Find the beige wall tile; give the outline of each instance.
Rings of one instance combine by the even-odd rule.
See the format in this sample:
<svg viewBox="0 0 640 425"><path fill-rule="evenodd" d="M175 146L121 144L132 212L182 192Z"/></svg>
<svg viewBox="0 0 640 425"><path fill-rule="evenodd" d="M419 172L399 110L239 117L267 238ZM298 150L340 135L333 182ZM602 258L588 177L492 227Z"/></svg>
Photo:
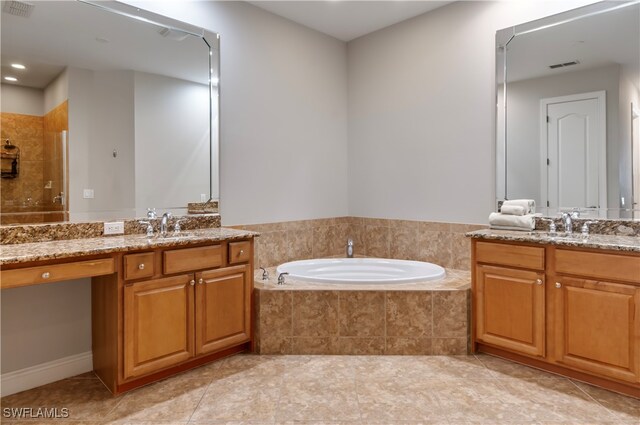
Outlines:
<svg viewBox="0 0 640 425"><path fill-rule="evenodd" d="M468 334L468 291L438 291L433 294L433 333L434 337L462 337L466 338Z"/></svg>
<svg viewBox="0 0 640 425"><path fill-rule="evenodd" d="M465 237L463 233L452 233L451 250L451 263L449 267L462 270L470 270L471 266L471 255L470 257L471 244L470 239Z"/></svg>
<svg viewBox="0 0 640 425"><path fill-rule="evenodd" d="M430 337L432 334L432 293L423 291L389 291L385 293L386 299L386 337Z"/></svg>
<svg viewBox="0 0 640 425"><path fill-rule="evenodd" d="M451 267L452 262L451 257L451 233L443 231L420 231L417 237L418 254L416 259L420 261L424 261L437 264L446 267Z"/></svg>
<svg viewBox="0 0 640 425"><path fill-rule="evenodd" d="M292 336L292 296L291 291L279 291L261 290L259 295L260 307L259 327L262 337L277 335L289 337Z"/></svg>
<svg viewBox="0 0 640 425"><path fill-rule="evenodd" d="M467 354L467 338L432 338L432 355L462 355Z"/></svg>
<svg viewBox="0 0 640 425"><path fill-rule="evenodd" d="M394 259L417 260L419 252L418 241L418 235L419 223L411 221L399 221L391 221L389 240L390 249L389 254L390 258Z"/></svg>
<svg viewBox="0 0 640 425"><path fill-rule="evenodd" d="M390 355L430 355L432 351L431 346L432 342L431 338L408 338L386 337L386 345L385 354Z"/></svg>
<svg viewBox="0 0 640 425"><path fill-rule="evenodd" d="M292 291L292 295L293 313L292 314L293 336L308 336L321 337L334 336L338 335L338 308L339 300L337 291Z"/></svg>
<svg viewBox="0 0 640 425"><path fill-rule="evenodd" d="M294 337L292 340L291 354L304 355L318 355L316 354L333 355L338 354L338 337Z"/></svg>
<svg viewBox="0 0 640 425"><path fill-rule="evenodd" d="M265 332L264 332L260 339L259 354L292 354L292 338L279 335L271 335Z"/></svg>
<svg viewBox="0 0 640 425"><path fill-rule="evenodd" d="M296 230L289 229L286 231L287 245L286 247L287 251L287 261L293 261L312 258L313 253L312 249L313 245L313 230L311 227L297 228L297 226L291 226Z"/></svg>
<svg viewBox="0 0 640 425"><path fill-rule="evenodd" d="M368 256L382 258L389 258L390 252L390 228L377 226L365 225L365 237L366 255Z"/></svg>
<svg viewBox="0 0 640 425"><path fill-rule="evenodd" d="M339 294L339 328L340 336L356 336L361 337L384 336L385 306L384 292L380 291L341 291Z"/></svg>
<svg viewBox="0 0 640 425"><path fill-rule="evenodd" d="M385 353L385 338L381 337L366 338L360 337L340 337L338 340L338 354L349 355L380 355Z"/></svg>
<svg viewBox="0 0 640 425"><path fill-rule="evenodd" d="M270 267L275 266L287 261L287 256L288 252L287 247L287 236L286 231L274 231L270 232L262 233L256 240L255 244L257 248L257 266L262 267Z"/></svg>

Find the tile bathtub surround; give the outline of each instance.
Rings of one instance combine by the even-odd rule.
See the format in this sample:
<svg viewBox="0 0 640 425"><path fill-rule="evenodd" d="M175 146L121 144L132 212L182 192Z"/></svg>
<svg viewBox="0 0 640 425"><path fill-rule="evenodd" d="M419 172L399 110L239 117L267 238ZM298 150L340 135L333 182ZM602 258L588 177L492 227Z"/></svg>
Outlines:
<svg viewBox="0 0 640 425"><path fill-rule="evenodd" d="M104 221L90 222L39 224L0 226L0 244L4 245L78 239L95 238L103 236ZM175 216L169 221L172 229L176 220L180 219L183 231L211 228L219 228L221 224L220 214L198 214L194 215ZM139 220L147 220L146 218L124 219L125 226L125 234L145 234L145 227L140 224ZM151 220L156 233L159 228L160 218Z"/></svg>
<svg viewBox="0 0 640 425"><path fill-rule="evenodd" d="M423 284L407 284L396 290L387 288L375 290L368 288L357 290L350 288L331 289L326 285L318 287L298 285L290 280L286 285L278 286L271 282L266 284L256 281L255 296L255 328L256 352L263 354L326 354L359 355L387 354L398 355L458 355L468 353L470 278L467 272L448 270L452 287L460 283L460 289L448 290L434 290Z"/></svg>
<svg viewBox="0 0 640 425"><path fill-rule="evenodd" d="M447 268L470 270L470 243L464 236L466 232L483 229L488 226L416 221L379 219L356 217L339 217L334 218L237 226L232 227L260 232L261 236L256 241L255 266L270 267L289 261L334 256L345 256L347 238L353 239L356 255L385 258L419 260L435 263Z"/></svg>
<svg viewBox="0 0 640 425"><path fill-rule="evenodd" d="M93 425L122 424L180 424L187 425L240 424L313 424L317 425L422 424L581 424L637 425L640 420L640 404L638 400L486 355L470 356L293 356L237 355L116 397L112 396L92 374L86 374L6 397L0 401L1 408L68 408L70 417L64 420L22 421L2 417L2 424L78 424Z"/></svg>

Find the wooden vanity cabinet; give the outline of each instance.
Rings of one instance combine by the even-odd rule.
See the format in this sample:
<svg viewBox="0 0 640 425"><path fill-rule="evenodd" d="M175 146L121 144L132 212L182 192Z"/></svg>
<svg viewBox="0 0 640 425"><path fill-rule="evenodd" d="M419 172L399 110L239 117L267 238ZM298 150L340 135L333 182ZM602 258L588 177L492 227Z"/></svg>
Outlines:
<svg viewBox="0 0 640 425"><path fill-rule="evenodd" d="M191 274L138 282L124 287L124 378L130 378L147 374L185 361L194 356L194 337L193 290L194 278Z"/></svg>
<svg viewBox="0 0 640 425"><path fill-rule="evenodd" d="M536 271L514 269L479 264L476 268L476 304L477 308L476 323L476 334L478 340L501 347L534 356L544 356L545 342L544 318L545 302L544 274Z"/></svg>
<svg viewBox="0 0 640 425"><path fill-rule="evenodd" d="M242 246L250 255L245 264L231 265L227 254L230 250L227 242L180 248L165 248L118 256L115 261L120 272L104 277L94 278L92 285L94 370L113 393L119 393L233 353L251 349L252 333L251 319L253 282L252 275L253 240L245 240Z"/></svg>
<svg viewBox="0 0 640 425"><path fill-rule="evenodd" d="M249 266L234 266L218 270L204 271L196 274L196 326L195 330L196 354L205 354L223 349L250 340L251 334L251 300L253 283L252 278L252 272Z"/></svg>
<svg viewBox="0 0 640 425"><path fill-rule="evenodd" d="M473 271L472 280L473 350L503 357L640 397L640 254L537 245L512 242L472 240Z"/></svg>
<svg viewBox="0 0 640 425"><path fill-rule="evenodd" d="M609 377L634 383L640 382L640 318L640 286L561 276L556 277L553 290L553 307L555 316L554 343L555 349L552 359L555 363Z"/></svg>

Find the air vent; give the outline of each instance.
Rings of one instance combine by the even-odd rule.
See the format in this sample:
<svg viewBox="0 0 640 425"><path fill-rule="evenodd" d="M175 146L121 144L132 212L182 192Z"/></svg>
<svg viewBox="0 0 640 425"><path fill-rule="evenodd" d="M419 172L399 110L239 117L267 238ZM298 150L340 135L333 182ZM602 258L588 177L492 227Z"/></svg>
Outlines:
<svg viewBox="0 0 640 425"><path fill-rule="evenodd" d="M549 66L550 69L554 69L571 66L576 65L578 65L580 62L578 60L574 60L569 62L556 64L552 65Z"/></svg>
<svg viewBox="0 0 640 425"><path fill-rule="evenodd" d="M3 12L16 16L27 18L30 16L35 6L29 3L20 1L6 1L3 8Z"/></svg>

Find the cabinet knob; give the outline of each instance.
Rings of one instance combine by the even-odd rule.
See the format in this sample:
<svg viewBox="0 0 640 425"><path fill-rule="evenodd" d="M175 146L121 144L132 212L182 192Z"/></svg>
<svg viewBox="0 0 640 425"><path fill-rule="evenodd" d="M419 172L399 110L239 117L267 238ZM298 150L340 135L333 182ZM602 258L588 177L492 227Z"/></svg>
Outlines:
<svg viewBox="0 0 640 425"><path fill-rule="evenodd" d="M244 254L244 250L241 249L239 252L239 256L242 256Z"/></svg>
<svg viewBox="0 0 640 425"><path fill-rule="evenodd" d="M203 278L200 278L198 282L199 284L203 284L204 282Z"/></svg>
<svg viewBox="0 0 640 425"><path fill-rule="evenodd" d="M542 279L537 279L536 282L537 285L542 285L543 283Z"/></svg>
<svg viewBox="0 0 640 425"><path fill-rule="evenodd" d="M145 269L145 265L146 264L142 263L138 265L138 269L140 270L144 270Z"/></svg>
<svg viewBox="0 0 640 425"><path fill-rule="evenodd" d="M41 275L43 279L48 279L50 277L50 273L48 272L43 272L45 273L41 273L43 274Z"/></svg>
<svg viewBox="0 0 640 425"><path fill-rule="evenodd" d="M562 286L562 284L560 282L556 282L555 285L556 288L561 288Z"/></svg>
<svg viewBox="0 0 640 425"><path fill-rule="evenodd" d="M195 280L192 279L190 282L190 285L193 286L195 285Z"/></svg>

